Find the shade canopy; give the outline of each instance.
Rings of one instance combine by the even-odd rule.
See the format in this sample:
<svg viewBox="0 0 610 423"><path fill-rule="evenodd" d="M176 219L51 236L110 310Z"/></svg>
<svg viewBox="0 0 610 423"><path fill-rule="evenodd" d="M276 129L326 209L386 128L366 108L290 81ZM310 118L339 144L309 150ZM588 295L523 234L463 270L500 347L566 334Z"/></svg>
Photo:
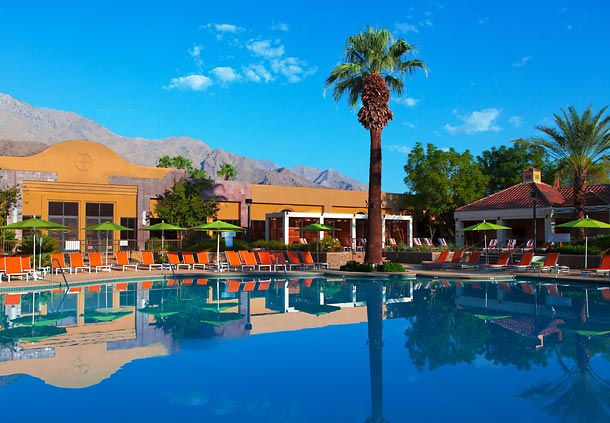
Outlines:
<svg viewBox="0 0 610 423"><path fill-rule="evenodd" d="M153 224L155 225L145 226L140 228L141 230L158 231L166 231L166 230L170 231L174 230L175 231L184 231L188 229L181 227L167 223L163 222L159 222L161 223Z"/></svg>
<svg viewBox="0 0 610 423"><path fill-rule="evenodd" d="M17 230L30 229L50 230L65 231L69 229L66 226L34 217L29 219L15 222L1 227L4 229L19 229Z"/></svg>
<svg viewBox="0 0 610 423"><path fill-rule="evenodd" d="M110 221L107 221L87 227L86 226L85 230L92 231L112 231L116 230L127 231L133 231L133 229L114 223Z"/></svg>
<svg viewBox="0 0 610 423"><path fill-rule="evenodd" d="M498 230L502 230L511 229L511 228L504 226L488 222L484 221L468 227L464 228L463 231L477 231Z"/></svg>
<svg viewBox="0 0 610 423"><path fill-rule="evenodd" d="M335 227L330 226L318 223L315 223L302 227L297 230L302 231L323 231L327 232L336 231L340 231L340 229Z"/></svg>
<svg viewBox="0 0 610 423"><path fill-rule="evenodd" d="M244 229L240 227L221 220L217 220L210 223L203 224L195 227L193 229L206 231L217 232L224 232L243 231Z"/></svg>
<svg viewBox="0 0 610 423"><path fill-rule="evenodd" d="M555 227L576 228L591 228L610 229L610 224L593 219L591 219L587 216L586 218L576 220L557 225Z"/></svg>

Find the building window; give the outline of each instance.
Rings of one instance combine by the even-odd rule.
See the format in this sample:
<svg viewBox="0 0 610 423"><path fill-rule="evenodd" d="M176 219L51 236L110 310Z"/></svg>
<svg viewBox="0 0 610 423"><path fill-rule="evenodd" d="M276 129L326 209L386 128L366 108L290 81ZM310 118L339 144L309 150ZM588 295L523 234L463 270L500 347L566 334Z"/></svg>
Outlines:
<svg viewBox="0 0 610 423"><path fill-rule="evenodd" d="M120 240L137 240L137 219L128 217L121 217L120 221L120 225L130 228L133 231L120 231Z"/></svg>
<svg viewBox="0 0 610 423"><path fill-rule="evenodd" d="M61 241L72 240L78 240L78 202L48 202L48 217L49 221L63 225L69 228L67 231L49 231L49 235Z"/></svg>
<svg viewBox="0 0 610 423"><path fill-rule="evenodd" d="M110 203L86 203L86 227L90 226L108 221L113 222L114 218L114 204ZM112 245L114 237L114 231L86 231L86 240L88 245L93 246L102 246L106 241L107 236L109 244Z"/></svg>

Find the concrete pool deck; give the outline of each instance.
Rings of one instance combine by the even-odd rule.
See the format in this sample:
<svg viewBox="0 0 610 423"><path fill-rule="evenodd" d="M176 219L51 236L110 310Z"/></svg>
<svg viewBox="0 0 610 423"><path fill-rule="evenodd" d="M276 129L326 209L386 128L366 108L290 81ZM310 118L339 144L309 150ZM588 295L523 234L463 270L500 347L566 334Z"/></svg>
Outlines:
<svg viewBox="0 0 610 423"><path fill-rule="evenodd" d="M124 271L116 270L109 272L93 272L65 273L66 279L69 285L78 286L84 286L99 283L135 282L140 280L165 278L170 279L177 277L182 278L216 278L220 276L224 279L251 277L256 278L270 278L274 277L285 278L330 277L347 278L413 279L417 276L444 279L497 279L508 279L524 277L535 279L555 279L559 281L598 284L610 284L610 278L598 276L581 276L578 269L557 275L550 273L491 271L453 270L425 270L419 265L405 265L405 273L365 272L347 272L336 269L307 270L270 272L266 271L226 272L219 273L210 271L181 269L174 272L155 270ZM0 284L0 293L9 292L56 289L65 284L61 274L52 276L48 273L44 279L27 281L16 279L9 282L3 280Z"/></svg>

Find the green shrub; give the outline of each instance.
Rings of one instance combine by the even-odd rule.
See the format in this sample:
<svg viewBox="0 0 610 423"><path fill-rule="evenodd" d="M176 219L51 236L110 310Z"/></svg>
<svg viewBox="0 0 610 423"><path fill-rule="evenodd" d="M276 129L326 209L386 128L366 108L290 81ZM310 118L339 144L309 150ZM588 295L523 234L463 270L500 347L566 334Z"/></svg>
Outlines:
<svg viewBox="0 0 610 423"><path fill-rule="evenodd" d="M370 264L364 263L360 263L356 261L352 260L350 260L344 265L340 266L340 270L342 271L355 272L374 272L375 270L374 266Z"/></svg>
<svg viewBox="0 0 610 423"><path fill-rule="evenodd" d="M405 270L402 264L401 263L393 262L385 262L380 266L378 266L378 271L385 272L404 272Z"/></svg>
<svg viewBox="0 0 610 423"><path fill-rule="evenodd" d="M556 252L565 254L584 255L585 253L585 248L584 244L566 244L568 245L559 246L552 249L549 251ZM606 250L596 246L588 245L588 254L595 255L601 254Z"/></svg>
<svg viewBox="0 0 610 423"><path fill-rule="evenodd" d="M44 234L42 235L36 235L36 253L39 254L42 250L42 253L50 253L58 251L58 243L56 239ZM27 254L33 254L33 247L34 239L33 234L25 236L22 241L18 249L20 253Z"/></svg>

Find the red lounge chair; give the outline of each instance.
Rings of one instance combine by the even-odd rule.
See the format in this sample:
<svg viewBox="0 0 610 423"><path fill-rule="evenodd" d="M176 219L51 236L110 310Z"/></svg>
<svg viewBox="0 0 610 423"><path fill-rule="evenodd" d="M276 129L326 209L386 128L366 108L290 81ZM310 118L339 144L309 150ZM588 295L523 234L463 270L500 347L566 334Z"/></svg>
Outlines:
<svg viewBox="0 0 610 423"><path fill-rule="evenodd" d="M115 253L117 265L122 267L123 272L127 269L132 268L136 271L138 270L138 265L136 264L130 264L129 261L127 254L125 251L119 251Z"/></svg>
<svg viewBox="0 0 610 423"><path fill-rule="evenodd" d="M481 252L479 251L475 251L471 253L467 262L461 264L461 269L475 268L478 267L478 262L480 258L481 254Z"/></svg>
<svg viewBox="0 0 610 423"><path fill-rule="evenodd" d="M70 253L69 256L70 261L70 265L74 270L75 273L78 273L79 270L83 271L87 271L91 274L91 266L89 265L85 265L84 262L82 253Z"/></svg>
<svg viewBox="0 0 610 423"><path fill-rule="evenodd" d="M87 286L87 291L90 292L100 292L101 290L101 286L99 285L91 285Z"/></svg>
<svg viewBox="0 0 610 423"><path fill-rule="evenodd" d="M518 271L525 271L531 268L531 263L534 255L533 251L529 251L522 254L519 264L507 266L507 269Z"/></svg>
<svg viewBox="0 0 610 423"><path fill-rule="evenodd" d="M82 287L78 286L80 287L70 287L68 292L71 293L78 293L82 292Z"/></svg>
<svg viewBox="0 0 610 423"><path fill-rule="evenodd" d="M197 279L197 280L196 284L200 286L204 286L207 285L208 280L206 279Z"/></svg>
<svg viewBox="0 0 610 423"><path fill-rule="evenodd" d="M142 267L145 268L147 267L149 271L156 269L162 270L163 266L164 265L160 263L156 263L154 259L154 255L152 251L142 251L141 254L142 259L142 263L138 264L138 268Z"/></svg>
<svg viewBox="0 0 610 423"><path fill-rule="evenodd" d="M227 292L232 293L236 293L239 291L240 285L241 285L239 281L230 280L228 283Z"/></svg>
<svg viewBox="0 0 610 423"><path fill-rule="evenodd" d="M196 264L195 261L193 253L187 252L183 252L182 255L182 259L183 263L189 266L188 269L193 269L194 264Z"/></svg>
<svg viewBox="0 0 610 423"><path fill-rule="evenodd" d="M255 257L256 257L259 270L261 270L268 267L269 271L275 270L275 266L272 262L269 252L265 251L256 251L255 253Z"/></svg>
<svg viewBox="0 0 610 423"><path fill-rule="evenodd" d="M265 291L269 289L271 282L270 280L266 280L264 281L260 281L258 289L260 291Z"/></svg>
<svg viewBox="0 0 610 423"><path fill-rule="evenodd" d="M52 271L55 271L56 275L60 270L67 271L71 274L73 269L65 264L64 255L61 253L52 253L51 256L51 265Z"/></svg>
<svg viewBox="0 0 610 423"><path fill-rule="evenodd" d="M481 289L481 286L479 282L469 282L472 287L476 289Z"/></svg>
<svg viewBox="0 0 610 423"><path fill-rule="evenodd" d="M303 259L303 263L306 267L307 266L313 265L315 270L316 266L317 268L321 268L323 267L328 269L330 265L326 262L315 262L312 257L311 252L307 251L303 252L300 253Z"/></svg>
<svg viewBox="0 0 610 423"><path fill-rule="evenodd" d="M178 253L174 252L168 252L167 254L168 260L170 267L177 269L177 271L181 267L185 267L190 270L190 265L183 263L180 262L180 259Z"/></svg>
<svg viewBox="0 0 610 423"><path fill-rule="evenodd" d="M12 257L5 257L5 273L9 283L11 280L11 278L17 278L29 280L30 275L26 272L22 271L21 257L17 256Z"/></svg>
<svg viewBox="0 0 610 423"><path fill-rule="evenodd" d="M303 286L309 288L311 285L313 281L313 279L312 278L308 278L303 281Z"/></svg>
<svg viewBox="0 0 610 423"><path fill-rule="evenodd" d="M605 288L601 289L602 296L604 300L610 302L610 288Z"/></svg>
<svg viewBox="0 0 610 423"><path fill-rule="evenodd" d="M147 290L151 289L153 285L153 281L143 281L141 287L141 289Z"/></svg>
<svg viewBox="0 0 610 423"><path fill-rule="evenodd" d="M254 253L250 252L246 250L241 250L238 252L241 262L255 270L260 270L258 263L254 254Z"/></svg>
<svg viewBox="0 0 610 423"><path fill-rule="evenodd" d="M534 245L533 239L528 239L523 247L524 250L528 250L533 249Z"/></svg>
<svg viewBox="0 0 610 423"><path fill-rule="evenodd" d="M193 280L191 279L185 279L182 281L182 285L184 286L188 286L193 284Z"/></svg>
<svg viewBox="0 0 610 423"><path fill-rule="evenodd" d="M502 253L501 253L497 263L485 265L486 268L497 269L504 269L507 267L509 259L510 259L510 252L504 252Z"/></svg>
<svg viewBox="0 0 610 423"><path fill-rule="evenodd" d="M442 250L437 260L434 260L422 261L421 264L424 267L428 267L443 266L445 263L449 253L449 250Z"/></svg>
<svg viewBox="0 0 610 423"><path fill-rule="evenodd" d="M110 272L111 270L111 265L105 264L104 264L102 260L101 255L99 252L90 252L89 254L88 252L89 259L89 263L95 271L96 273L99 271L106 271Z"/></svg>
<svg viewBox="0 0 610 423"><path fill-rule="evenodd" d="M127 291L127 283L118 283L114 285L115 289L120 292L123 291Z"/></svg>
<svg viewBox="0 0 610 423"><path fill-rule="evenodd" d="M525 283L520 283L520 286L524 293L531 295L533 295L535 294L534 289L531 284Z"/></svg>
<svg viewBox="0 0 610 423"><path fill-rule="evenodd" d="M298 287L298 284L299 280L297 279L293 279L289 281L288 287L290 288L294 288Z"/></svg>
<svg viewBox="0 0 610 423"><path fill-rule="evenodd" d="M293 267L301 268L301 269L307 266L310 267L316 267L313 265L306 265L302 263L297 252L293 251L289 251L287 252L289 263L289 270L292 270Z"/></svg>
<svg viewBox="0 0 610 423"><path fill-rule="evenodd" d="M245 269L249 269L254 270L255 268L254 266L243 263L240 259L237 253L235 251L225 250L225 256L229 264L229 271L232 268L237 271L238 270L244 271Z"/></svg>
<svg viewBox="0 0 610 423"><path fill-rule="evenodd" d="M516 245L516 239L509 239L507 242L505 249L510 250L514 249Z"/></svg>
<svg viewBox="0 0 610 423"><path fill-rule="evenodd" d="M20 304L20 300L21 294L5 294L4 303L5 306L14 305L18 305Z"/></svg>
<svg viewBox="0 0 610 423"><path fill-rule="evenodd" d="M508 283L504 282L498 282L498 284L503 291L509 292L510 290L510 285Z"/></svg>
<svg viewBox="0 0 610 423"><path fill-rule="evenodd" d="M455 286L461 288L463 288L464 287L464 283L461 281L455 281Z"/></svg>
<svg viewBox="0 0 610 423"><path fill-rule="evenodd" d="M461 260L463 256L463 250L457 250L459 251L455 251L450 262L447 262L443 263L443 268L450 268L461 267Z"/></svg>
<svg viewBox="0 0 610 423"><path fill-rule="evenodd" d="M595 268L591 268L583 269L580 274L587 275L592 274L599 275L608 274L610 271L610 254L605 254L602 259L599 267Z"/></svg>
<svg viewBox="0 0 610 423"><path fill-rule="evenodd" d="M289 263L287 262L283 252L279 251L272 254L270 254L270 255L272 262L274 262L275 271L278 271L279 268L283 268L284 271L288 270L289 266Z"/></svg>
<svg viewBox="0 0 610 423"><path fill-rule="evenodd" d="M495 249L498 243L498 240L493 238L489 240L487 247L487 249Z"/></svg>
<svg viewBox="0 0 610 423"><path fill-rule="evenodd" d="M554 296L558 297L559 295L559 293L557 285L553 284L549 284L551 285L546 285L546 287L547 291L550 296Z"/></svg>
<svg viewBox="0 0 610 423"><path fill-rule="evenodd" d="M209 261L207 253L202 251L203 252L198 252L196 253L197 259L197 263L194 263L192 266L193 269L200 268L204 270L209 269L215 267Z"/></svg>
<svg viewBox="0 0 610 423"><path fill-rule="evenodd" d="M256 282L254 281L247 281L243 283L243 291L247 292L251 292L255 290Z"/></svg>
<svg viewBox="0 0 610 423"><path fill-rule="evenodd" d="M450 282L447 280L441 280L441 284L445 287L449 287L450 286Z"/></svg>

